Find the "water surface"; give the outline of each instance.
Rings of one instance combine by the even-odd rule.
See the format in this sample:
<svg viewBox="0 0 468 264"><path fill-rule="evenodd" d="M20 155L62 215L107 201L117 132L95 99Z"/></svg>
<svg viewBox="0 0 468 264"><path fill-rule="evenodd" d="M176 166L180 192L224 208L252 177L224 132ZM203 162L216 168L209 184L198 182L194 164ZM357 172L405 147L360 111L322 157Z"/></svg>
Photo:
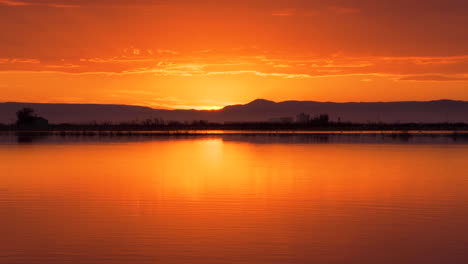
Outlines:
<svg viewBox="0 0 468 264"><path fill-rule="evenodd" d="M164 138L156 140L76 141L46 140L39 143L19 144L14 141L0 143L0 263L10 264L59 263L87 264L102 263L192 263L197 264L266 263L468 263L468 168L468 145L444 142L418 144L397 140L392 142L364 141L349 142L262 137L204 137L198 138Z"/></svg>

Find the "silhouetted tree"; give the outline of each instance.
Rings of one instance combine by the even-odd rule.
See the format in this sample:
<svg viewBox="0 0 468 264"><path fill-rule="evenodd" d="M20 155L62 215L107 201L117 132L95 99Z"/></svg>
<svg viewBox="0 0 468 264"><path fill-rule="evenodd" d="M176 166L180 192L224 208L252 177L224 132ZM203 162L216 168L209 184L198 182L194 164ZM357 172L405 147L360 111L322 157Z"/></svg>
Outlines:
<svg viewBox="0 0 468 264"><path fill-rule="evenodd" d="M301 113L296 116L296 123L306 124L310 122L310 116L309 114Z"/></svg>
<svg viewBox="0 0 468 264"><path fill-rule="evenodd" d="M34 110L31 108L24 108L22 109L21 109L16 112L17 120L17 125L28 124L29 124L33 123L36 116Z"/></svg>
<svg viewBox="0 0 468 264"><path fill-rule="evenodd" d="M325 124L329 122L329 115L327 114L321 114L319 117L319 119L321 123L325 123Z"/></svg>
<svg viewBox="0 0 468 264"><path fill-rule="evenodd" d="M19 128L35 129L39 129L46 128L48 125L48 120L43 118L36 115L34 110L30 108L23 108L16 112L17 119L16 124Z"/></svg>

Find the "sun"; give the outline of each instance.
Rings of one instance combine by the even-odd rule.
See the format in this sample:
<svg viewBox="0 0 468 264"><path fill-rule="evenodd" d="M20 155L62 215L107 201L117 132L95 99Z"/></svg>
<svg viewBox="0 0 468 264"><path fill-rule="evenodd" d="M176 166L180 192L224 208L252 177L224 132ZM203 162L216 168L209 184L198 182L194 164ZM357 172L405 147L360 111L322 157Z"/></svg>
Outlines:
<svg viewBox="0 0 468 264"><path fill-rule="evenodd" d="M219 110L223 108L225 106L199 106L195 109L200 110Z"/></svg>

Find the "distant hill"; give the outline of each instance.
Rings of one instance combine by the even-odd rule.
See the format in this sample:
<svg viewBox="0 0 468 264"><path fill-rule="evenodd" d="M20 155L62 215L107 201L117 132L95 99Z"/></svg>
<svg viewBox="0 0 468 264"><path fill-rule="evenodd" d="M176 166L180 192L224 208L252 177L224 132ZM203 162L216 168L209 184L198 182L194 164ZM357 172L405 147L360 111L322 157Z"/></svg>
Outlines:
<svg viewBox="0 0 468 264"><path fill-rule="evenodd" d="M24 107L32 107L38 115L46 118L52 123L80 123L101 122L122 122L152 118L161 118L165 120L185 121L204 120L215 122L254 121L266 121L272 118L293 117L302 112L315 116L321 114L329 114L331 120L336 120L356 122L422 122L426 123L433 122L468 122L468 102L464 101L443 100L422 102L398 102L344 103L301 101L272 102L261 98L244 105L236 105L228 106L220 110L210 111L186 110L171 110L155 109L147 107L123 105L86 104L55 104L21 103L12 102L0 103L0 123L13 123L15 119L15 112Z"/></svg>
<svg viewBox="0 0 468 264"><path fill-rule="evenodd" d="M329 114L332 120L337 120L339 117L342 121L363 122L373 122L378 121L391 123L400 122L468 122L468 102L463 101L443 100L420 102L382 102L344 103L301 101L286 101L277 103L270 101L259 99L245 105L226 106L223 110L223 117L227 120L231 119L248 120L261 120L269 117L294 116L302 112L313 115L324 114Z"/></svg>

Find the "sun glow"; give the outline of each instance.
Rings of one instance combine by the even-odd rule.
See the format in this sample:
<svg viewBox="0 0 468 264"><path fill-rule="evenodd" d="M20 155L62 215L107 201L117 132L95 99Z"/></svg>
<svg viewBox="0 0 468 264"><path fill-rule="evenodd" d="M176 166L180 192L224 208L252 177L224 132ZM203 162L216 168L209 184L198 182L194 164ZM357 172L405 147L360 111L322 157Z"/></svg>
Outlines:
<svg viewBox="0 0 468 264"><path fill-rule="evenodd" d="M0 41L0 101L119 104L142 105L156 108L212 110L219 109L228 102L246 103L260 97L275 101L296 100L332 101L336 102L361 101L435 100L443 98L461 100L468 100L467 86L468 82L468 38L463 38L468 18L463 15L468 5L458 0L430 0L444 2L444 13L429 5L410 8L395 1L380 5L368 0L344 1L295 0L289 1L240 0L236 1L165 1L162 5L146 0L72 0L0 0L0 26L3 38L10 41ZM407 20L408 15L415 19Z"/></svg>
<svg viewBox="0 0 468 264"><path fill-rule="evenodd" d="M223 108L225 106L200 106L195 108L198 110L219 110Z"/></svg>

